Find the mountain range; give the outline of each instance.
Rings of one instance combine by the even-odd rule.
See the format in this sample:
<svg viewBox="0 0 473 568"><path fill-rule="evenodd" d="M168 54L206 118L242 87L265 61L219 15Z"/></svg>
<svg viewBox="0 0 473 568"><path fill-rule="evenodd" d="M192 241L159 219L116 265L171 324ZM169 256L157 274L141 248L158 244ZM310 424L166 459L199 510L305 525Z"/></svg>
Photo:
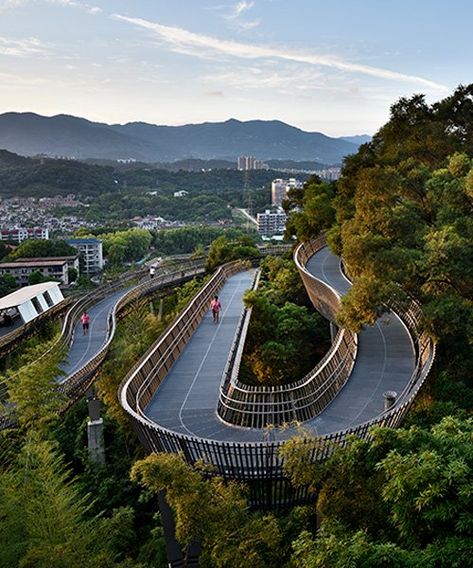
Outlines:
<svg viewBox="0 0 473 568"><path fill-rule="evenodd" d="M233 119L224 122L195 124L180 126L162 126L139 122L110 125L68 115L59 115L47 117L32 113L8 112L0 115L0 148L26 156L42 154L50 156L73 157L79 159L131 159L151 163L162 161L172 161L186 158L235 160L240 155L252 155L259 159L309 160L327 164L339 164L345 155L356 152L360 144L371 139L366 135L342 138L333 138L318 132L307 132L277 120L268 121L256 120L243 122Z"/></svg>

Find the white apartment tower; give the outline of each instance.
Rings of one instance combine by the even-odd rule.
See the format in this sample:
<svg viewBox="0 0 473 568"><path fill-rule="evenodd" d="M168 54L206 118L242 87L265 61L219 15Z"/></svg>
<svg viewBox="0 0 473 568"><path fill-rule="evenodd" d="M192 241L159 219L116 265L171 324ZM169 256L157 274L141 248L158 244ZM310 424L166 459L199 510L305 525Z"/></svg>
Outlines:
<svg viewBox="0 0 473 568"><path fill-rule="evenodd" d="M303 183L295 178L283 179L279 178L274 180L271 185L271 204L276 207L281 207L283 200L287 198L287 194L290 189L299 189L303 187Z"/></svg>

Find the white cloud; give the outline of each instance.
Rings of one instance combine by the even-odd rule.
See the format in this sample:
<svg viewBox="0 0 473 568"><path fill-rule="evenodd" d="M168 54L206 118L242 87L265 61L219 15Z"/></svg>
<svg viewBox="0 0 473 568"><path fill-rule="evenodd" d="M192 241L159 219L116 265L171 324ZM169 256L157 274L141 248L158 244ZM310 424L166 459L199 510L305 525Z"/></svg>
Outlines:
<svg viewBox="0 0 473 568"><path fill-rule="evenodd" d="M92 15L100 14L103 10L100 8L86 3L80 2L76 0L45 0L50 4L55 4L73 8L82 10Z"/></svg>
<svg viewBox="0 0 473 568"><path fill-rule="evenodd" d="M26 4L33 3L44 3L65 6L84 11L92 15L96 15L104 11L100 8L77 0L4 0L0 2L0 12L8 9L18 7Z"/></svg>
<svg viewBox="0 0 473 568"><path fill-rule="evenodd" d="M212 60L217 55L234 57L244 59L275 59L325 67L345 72L364 75L392 81L411 82L435 90L448 91L448 87L416 75L411 75L376 67L349 62L333 55L325 55L258 44L258 45L219 39L201 34L194 33L182 28L164 25L139 18L134 18L114 13L111 17L150 31L173 50L198 57L207 57Z"/></svg>
<svg viewBox="0 0 473 568"><path fill-rule="evenodd" d="M229 12L223 17L233 26L240 30L247 31L253 29L259 25L260 21L259 19L249 20L245 20L241 18L247 11L251 9L256 5L254 1L249 2L242 0L237 3L231 6Z"/></svg>
<svg viewBox="0 0 473 568"><path fill-rule="evenodd" d="M19 57L25 57L33 55L42 54L47 52L46 46L38 39L33 37L19 40L15 40L8 38L0 37L0 55L3 55Z"/></svg>
<svg viewBox="0 0 473 568"><path fill-rule="evenodd" d="M229 19L233 19L238 18L241 14L250 9L254 7L255 2L247 2L243 0L236 4L231 7L231 11L229 15L227 16Z"/></svg>

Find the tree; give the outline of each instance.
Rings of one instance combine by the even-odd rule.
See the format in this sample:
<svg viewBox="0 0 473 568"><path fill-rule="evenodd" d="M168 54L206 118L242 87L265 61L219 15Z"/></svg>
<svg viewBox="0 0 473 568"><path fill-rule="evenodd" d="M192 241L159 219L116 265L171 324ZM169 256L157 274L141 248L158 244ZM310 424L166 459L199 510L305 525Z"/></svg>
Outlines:
<svg viewBox="0 0 473 568"><path fill-rule="evenodd" d="M69 283L71 283L77 280L78 276L78 270L73 267L69 267L68 270L68 279Z"/></svg>
<svg viewBox="0 0 473 568"><path fill-rule="evenodd" d="M35 270L28 275L28 283L29 285L33 285L45 282L49 280L49 279L44 276L40 271L36 270Z"/></svg>
<svg viewBox="0 0 473 568"><path fill-rule="evenodd" d="M317 509L322 518L322 529L314 540L309 533L303 533L294 543L296 565L329 567L348 566L459 566L470 565L473 548L471 533L473 526L473 495L470 489L473 479L473 451L471 443L473 420L448 417L428 429L417 427L397 430L374 428L371 442L351 437L343 448L334 446L330 459L318 465L312 462L313 451L326 442L302 436L287 442L282 450L286 471L296 486L307 486L317 497Z"/></svg>
<svg viewBox="0 0 473 568"><path fill-rule="evenodd" d="M206 266L210 270L220 265L233 260L241 259L256 258L261 255L255 245L254 241L248 236L243 235L238 238L231 240L224 236L219 237L211 243L208 255Z"/></svg>
<svg viewBox="0 0 473 568"><path fill-rule="evenodd" d="M335 193L333 184L326 183L322 183L318 177L314 176L308 180L304 186L302 197L299 192L290 192L288 196L288 200L283 203L284 207L289 216L286 226L286 231L285 235L288 240L295 235L300 240L304 241L318 235L323 231L331 227L335 219L335 209L333 205L333 201ZM303 209L299 208L302 203Z"/></svg>
<svg viewBox="0 0 473 568"><path fill-rule="evenodd" d="M65 354L65 349L56 346L58 336L54 336L47 344L40 344L25 352L22 359L23 365L6 383L8 387L8 408L13 411L21 427L27 430L31 429L46 432L51 422L57 419L59 410L64 400L57 387L57 378L62 374L58 366ZM54 350L49 355L44 355L50 348ZM6 407L1 410L5 411Z"/></svg>
<svg viewBox="0 0 473 568"><path fill-rule="evenodd" d="M277 520L270 514L249 514L243 487L232 481L225 483L222 478L215 476L208 478L206 468L202 465L193 471L186 463L180 455L162 453L151 455L133 465L131 477L153 493L164 490L169 504L175 513L176 535L180 543L185 546L196 540L202 543L204 562L206 557L214 566L221 567L243 568L248 566L263 567L277 565L281 560L282 535Z"/></svg>
<svg viewBox="0 0 473 568"><path fill-rule="evenodd" d="M18 288L16 281L13 275L7 273L0 276L0 297L6 296Z"/></svg>
<svg viewBox="0 0 473 568"><path fill-rule="evenodd" d="M119 566L117 544L130 527L132 520L128 511L120 510L110 519L90 516L91 498L80 494L76 481L71 479L67 470L53 443L41 439L38 435L30 433L15 462L0 473L0 494L2 498L2 514L0 518L0 566L7 568L15 566L42 568L108 567Z"/></svg>
<svg viewBox="0 0 473 568"><path fill-rule="evenodd" d="M38 239L36 240L25 240L13 251L8 254L7 258L10 262L20 258L46 257L65 256L77 256L77 250L62 240L46 240Z"/></svg>

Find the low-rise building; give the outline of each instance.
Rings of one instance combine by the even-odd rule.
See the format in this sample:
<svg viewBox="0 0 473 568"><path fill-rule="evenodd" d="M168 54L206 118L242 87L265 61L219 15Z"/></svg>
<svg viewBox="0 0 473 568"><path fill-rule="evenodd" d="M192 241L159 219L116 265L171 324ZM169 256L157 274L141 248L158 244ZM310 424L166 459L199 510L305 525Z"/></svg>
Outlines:
<svg viewBox="0 0 473 568"><path fill-rule="evenodd" d="M82 261L83 272L88 275L96 274L102 270L104 265L103 258L103 254L102 241L95 238L75 238L73 239L66 239L67 243L75 248L79 251Z"/></svg>
<svg viewBox="0 0 473 568"><path fill-rule="evenodd" d="M252 170L269 169L269 167L266 163L261 160L256 159L254 156L239 156L237 160L237 169L241 171Z"/></svg>
<svg viewBox="0 0 473 568"><path fill-rule="evenodd" d="M53 282L42 283L25 287L1 298L0 299L0 317L5 319L7 316L10 321L19 314L22 323L27 323L35 318L42 313L50 309L56 305L64 301L64 298L58 284Z"/></svg>
<svg viewBox="0 0 473 568"><path fill-rule="evenodd" d="M30 239L38 239L49 240L49 229L41 227L27 228L16 227L14 228L6 228L0 229L0 241L8 241L21 243L25 240Z"/></svg>
<svg viewBox="0 0 473 568"><path fill-rule="evenodd" d="M0 263L0 275L9 274L13 276L19 286L24 286L29 284L29 276L35 272L39 272L45 278L61 281L62 283L67 285L69 283L68 276L68 265L67 260L63 259L62 260L42 259L29 258L19 261Z"/></svg>

